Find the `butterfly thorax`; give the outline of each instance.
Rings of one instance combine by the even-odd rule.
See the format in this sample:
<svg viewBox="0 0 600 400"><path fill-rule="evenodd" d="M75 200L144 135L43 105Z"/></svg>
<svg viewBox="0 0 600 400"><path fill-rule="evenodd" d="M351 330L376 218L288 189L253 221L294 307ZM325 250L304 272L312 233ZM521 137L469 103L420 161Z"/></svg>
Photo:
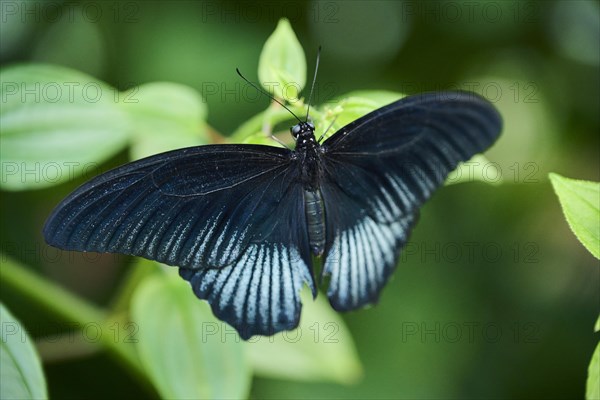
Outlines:
<svg viewBox="0 0 600 400"><path fill-rule="evenodd" d="M300 178L305 189L316 191L318 190L321 172L321 146L317 141L314 134L314 125L309 122L302 122L291 128L291 132L296 142L296 147L294 151L294 157L300 162Z"/></svg>

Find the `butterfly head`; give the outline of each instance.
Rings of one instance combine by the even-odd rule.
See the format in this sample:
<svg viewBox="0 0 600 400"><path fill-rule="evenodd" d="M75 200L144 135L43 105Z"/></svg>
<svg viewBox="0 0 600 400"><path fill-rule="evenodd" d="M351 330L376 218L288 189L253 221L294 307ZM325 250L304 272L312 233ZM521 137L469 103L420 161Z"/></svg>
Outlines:
<svg viewBox="0 0 600 400"><path fill-rule="evenodd" d="M300 122L292 127L290 130L294 140L298 141L299 139L304 140L314 141L314 134L315 126L310 122Z"/></svg>

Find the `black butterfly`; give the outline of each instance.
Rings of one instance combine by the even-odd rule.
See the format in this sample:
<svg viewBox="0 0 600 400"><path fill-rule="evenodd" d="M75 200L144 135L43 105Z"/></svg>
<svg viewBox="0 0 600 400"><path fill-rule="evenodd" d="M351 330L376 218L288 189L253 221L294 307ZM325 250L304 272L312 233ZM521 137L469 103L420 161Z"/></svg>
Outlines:
<svg viewBox="0 0 600 400"><path fill-rule="evenodd" d="M341 311L352 310L375 302L398 261L400 252L418 216L420 207L458 164L487 149L498 138L501 128L501 117L488 101L474 94L459 92L440 92L407 97L377 110L345 126L321 144L315 139L313 123L301 121L290 130L297 144L295 150L252 144L206 145L167 152L129 163L99 176L78 188L56 207L43 229L46 241L51 245L68 250L124 253L143 257L179 267L180 275L190 282L196 295L210 303L215 315L230 324L246 339L254 335L269 335L298 326L301 307L299 292L304 283L317 295L311 255L324 257L323 273L331 277L327 294L333 307Z"/></svg>

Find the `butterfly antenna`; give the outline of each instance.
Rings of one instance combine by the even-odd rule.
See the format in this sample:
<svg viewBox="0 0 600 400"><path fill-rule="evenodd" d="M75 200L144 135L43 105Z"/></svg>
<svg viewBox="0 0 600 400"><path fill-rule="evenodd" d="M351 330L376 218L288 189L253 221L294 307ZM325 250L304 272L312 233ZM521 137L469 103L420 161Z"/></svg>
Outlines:
<svg viewBox="0 0 600 400"><path fill-rule="evenodd" d="M294 150L291 148L285 143L272 134L270 134L270 138L281 145L282 147L286 148L291 151Z"/></svg>
<svg viewBox="0 0 600 400"><path fill-rule="evenodd" d="M319 65L321 46L319 46L316 61L315 71L313 79L309 96L308 100L308 104L306 118L306 122L308 121L309 111L315 84Z"/></svg>
<svg viewBox="0 0 600 400"><path fill-rule="evenodd" d="M319 138L317 141L319 144L324 137L325 137L328 132L333 126L338 117L338 115L336 115L328 127Z"/></svg>
<svg viewBox="0 0 600 400"><path fill-rule="evenodd" d="M272 95L266 91L262 89L250 81L242 75L238 68L236 68L236 71L241 78L253 87L270 98L274 101L279 104L294 116L298 121L302 123L304 121L302 121L286 106L281 102L279 101Z"/></svg>

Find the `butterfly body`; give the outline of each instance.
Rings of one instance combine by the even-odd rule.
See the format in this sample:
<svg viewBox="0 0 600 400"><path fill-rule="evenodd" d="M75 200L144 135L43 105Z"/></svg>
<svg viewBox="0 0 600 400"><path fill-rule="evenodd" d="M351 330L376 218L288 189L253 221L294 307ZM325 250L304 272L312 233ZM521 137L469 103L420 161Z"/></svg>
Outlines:
<svg viewBox="0 0 600 400"><path fill-rule="evenodd" d="M196 295L210 303L215 315L235 327L243 338L293 329L298 325L301 307L299 292L304 284L317 294L311 255L323 256L323 274L330 276L327 295L333 308L342 311L353 310L377 301L380 293L395 268L410 232L418 218L420 206L443 184L445 178L458 164L487 149L499 136L502 124L500 115L488 101L474 94L459 92L440 92L407 97L372 112L343 127L322 143L316 140L312 123L302 121L291 129L296 145L294 150L279 147L243 144L197 146L160 154L126 164L93 179L74 191L55 208L44 227L44 236L49 244L66 250L112 252L136 255L178 267L180 275L190 283Z"/></svg>
<svg viewBox="0 0 600 400"><path fill-rule="evenodd" d="M323 200L320 191L320 183L323 173L323 168L321 159L324 148L316 139L314 132L315 128L313 124L308 122L301 122L290 129L292 136L296 142L296 147L291 153L294 162L299 163L300 177L300 181L304 190L304 201L309 240L311 251L315 256L322 256L324 251L325 241L325 221Z"/></svg>

